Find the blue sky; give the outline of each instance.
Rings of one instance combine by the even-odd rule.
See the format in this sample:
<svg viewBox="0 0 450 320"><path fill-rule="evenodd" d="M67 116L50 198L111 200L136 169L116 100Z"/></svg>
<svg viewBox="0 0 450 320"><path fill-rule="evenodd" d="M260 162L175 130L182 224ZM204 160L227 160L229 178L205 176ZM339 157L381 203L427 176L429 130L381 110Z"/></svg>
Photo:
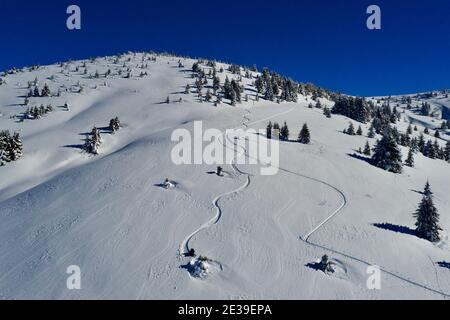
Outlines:
<svg viewBox="0 0 450 320"><path fill-rule="evenodd" d="M23 66L119 53L130 50L155 50L216 59L246 65L264 66L302 82L311 82L330 89L356 95L383 95L409 93L450 87L450 0L334 0L291 0L263 1L247 0L209 1L153 0L89 0L58 0L20 1L4 0L0 6L0 70ZM71 4L80 5L82 12L82 31L70 31L66 29L66 7ZM380 5L382 12L382 30L372 32L366 28L366 8L372 4Z"/></svg>

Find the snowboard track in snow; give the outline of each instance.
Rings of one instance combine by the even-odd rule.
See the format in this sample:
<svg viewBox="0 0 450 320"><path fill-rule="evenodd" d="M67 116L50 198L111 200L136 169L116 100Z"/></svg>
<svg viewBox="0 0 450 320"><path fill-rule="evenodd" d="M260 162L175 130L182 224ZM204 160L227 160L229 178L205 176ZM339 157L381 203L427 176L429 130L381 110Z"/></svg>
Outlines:
<svg viewBox="0 0 450 320"><path fill-rule="evenodd" d="M214 217L209 220L192 233L186 237L180 246L179 251L179 256L183 256L191 250L189 244L192 239L201 232L218 223L222 217L223 211L219 204L220 200L228 196L239 193L246 189L250 185L251 181L250 174L247 173L239 169L235 163L236 157L234 157L230 163L230 165L234 171L240 175L246 175L246 182L241 186L233 190L219 195L213 199L212 203L216 210ZM250 114L250 110L246 110L247 114L243 116L244 121L243 121L241 126L234 129L246 128L251 125L266 121L290 112L294 110L294 107L288 110L254 122L249 125L250 118L247 116ZM222 137L229 141L233 145L235 145L233 141L230 140L225 131L222 132L223 136ZM247 156L245 148L241 146L239 146L243 151L237 156ZM223 140L219 142L226 148L230 148L227 143ZM236 148L232 148L233 152Z"/></svg>
<svg viewBox="0 0 450 320"><path fill-rule="evenodd" d="M398 273L389 270L381 265L369 262L350 254L310 241L311 236L323 227L342 211L347 206L348 201L344 191L333 185L323 180L309 176L281 167L263 163L259 159L255 159L261 164L271 166L286 173L295 175L302 178L321 184L333 190L339 195L342 200L338 208L334 210L331 214L304 236L298 238L305 244L315 248L327 251L340 256L363 264L369 267L377 265L381 271L397 279L416 287L421 288L435 294L441 295L445 299L450 298L450 294L441 291L419 283ZM213 199L213 204L216 209L216 215L194 232L187 237L180 246L180 254L189 251L189 242L198 234L202 231L218 223L222 217L223 211L219 204L220 200L227 196L234 194L239 193L248 188L251 182L249 174L239 169L234 162L235 157L230 164L234 171L241 175L246 175L247 179L246 183L240 187L232 191L220 195ZM251 123L249 116L252 113L247 109L247 115L242 116L244 120L241 126L234 129L247 128L252 125L267 121L285 114L292 112L295 108L291 109ZM243 152L238 156L243 156L250 158L244 147L240 146ZM222 136L233 144L224 131ZM225 147L229 148L222 140L221 142ZM219 263L221 269L223 270L223 266Z"/></svg>

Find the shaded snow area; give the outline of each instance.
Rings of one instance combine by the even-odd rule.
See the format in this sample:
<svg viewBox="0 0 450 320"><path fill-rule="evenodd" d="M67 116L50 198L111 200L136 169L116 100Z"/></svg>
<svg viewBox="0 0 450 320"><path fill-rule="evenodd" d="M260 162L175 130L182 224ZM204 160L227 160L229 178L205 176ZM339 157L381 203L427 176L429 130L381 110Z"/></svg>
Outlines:
<svg viewBox="0 0 450 320"><path fill-rule="evenodd" d="M244 90L242 102L233 106L225 99L219 104L199 100L191 70L195 60L155 54L130 53L121 56L69 62L16 72L1 77L5 82L0 87L0 129L19 133L23 144L23 157L0 167L0 299L414 299L446 299L450 297L450 249L448 238L450 227L450 163L416 154L414 168L404 166L402 174L393 174L371 165L357 150L368 142L372 148L380 137L368 138L369 125L352 121L356 127L362 126L363 135L350 136L342 132L352 120L340 115L325 116L323 110L308 105L317 103L310 94L299 95L298 102L271 102L262 98L256 100L255 71L250 78L242 76ZM244 137L222 136L221 143L241 145L235 158L223 164L219 175L215 164L175 165L171 159L173 130L181 128L193 133L194 121L202 121L203 129L214 128L222 132L234 128L265 129L269 121L288 124L292 140L296 140L303 124L307 123L311 133L311 143L281 142L278 174L261 175L264 164L242 164L237 160L249 156ZM450 105L450 100L441 92L433 96L412 98L412 108L399 98L392 98L391 106L397 105L402 117L395 126L404 133L410 122L418 127L415 137L427 127L432 139ZM421 192L428 179L432 187L435 205L440 214L441 242L431 243L416 236L414 213L423 196ZM81 273L81 290L68 290L68 266L79 266ZM101 137L97 155L86 152L85 143L95 125ZM370 266L380 266L381 290L369 290L367 283ZM29 97L28 106L23 103L36 78L40 90L47 84L51 92L49 97ZM27 109L41 104L54 109L37 119L23 115ZM216 67L222 86L226 78L239 79L226 64L217 63ZM427 100L435 114L419 115L417 107ZM110 119L120 118L120 129L115 132L109 129ZM450 131L442 129L438 143L444 147ZM333 107L333 102L325 97L320 99L322 106ZM203 97L212 85L210 80L203 87ZM204 61L201 65L207 75L211 67ZM401 147L404 161L409 148ZM327 264L321 265L323 255L328 255ZM247 139L265 138L255 134Z"/></svg>

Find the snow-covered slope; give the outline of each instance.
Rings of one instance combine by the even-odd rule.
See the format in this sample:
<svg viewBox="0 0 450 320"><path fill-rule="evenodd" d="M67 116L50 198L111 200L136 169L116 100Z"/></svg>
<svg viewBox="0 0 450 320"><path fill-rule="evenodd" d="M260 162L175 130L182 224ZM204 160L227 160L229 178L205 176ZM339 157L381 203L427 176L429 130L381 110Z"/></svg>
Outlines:
<svg viewBox="0 0 450 320"><path fill-rule="evenodd" d="M155 55L139 53L113 57L48 66L3 77L7 84L0 85L0 128L19 132L23 139L24 156L0 169L0 298L111 299L346 299L441 299L450 297L450 270L443 262L450 262L450 250L447 233L450 228L450 164L417 155L415 168L406 168L401 175L385 172L351 155L368 140L374 145L375 139L341 134L350 119L335 114L331 119L324 117L322 110L308 107L312 100L310 96L300 96L298 103L274 103L263 100L255 101L250 79L243 79L250 100L234 107L227 104L199 103L195 94L184 94L186 84L193 86L190 69L195 60L159 55L141 70L142 58ZM174 165L171 160L171 133L178 128L193 130L193 121L202 121L205 128L229 129L239 127L264 129L268 121L287 122L294 138L306 122L312 133L312 144L281 143L279 173L273 176L261 176L259 165L227 165L225 178L209 173L217 168L205 165ZM421 198L420 191L429 179L441 217L444 240L435 245L420 239L407 232L415 226L412 214ZM60 97L30 98L30 106L51 103L55 111L37 120L18 120L27 107L21 105L28 91L28 83L36 78L41 88L47 82L52 92L62 89ZM82 151L83 140L92 127L104 128L118 115L124 127L113 135L101 128L103 142L96 157ZM205 279L190 275L190 259L179 255L190 248L211 259L211 272ZM326 274L308 266L325 255L331 256L339 267L339 273ZM382 290L367 290L366 283L370 264L382 267ZM410 120L432 129L440 123L407 111L398 128L405 131ZM66 269L72 265L80 266L82 290L68 290ZM176 182L175 188L164 189L158 186L166 177ZM132 68L133 77L125 79L117 74L118 70ZM97 71L103 75L109 68L112 72L107 78L88 77ZM226 65L217 64L226 70L218 76L233 78ZM434 104L449 105L448 100L436 98ZM332 102L322 99L322 103L331 106ZM62 107L67 101L69 112ZM138 77L143 70L148 76ZM365 134L369 126L362 124ZM84 74L83 62L89 74Z"/></svg>

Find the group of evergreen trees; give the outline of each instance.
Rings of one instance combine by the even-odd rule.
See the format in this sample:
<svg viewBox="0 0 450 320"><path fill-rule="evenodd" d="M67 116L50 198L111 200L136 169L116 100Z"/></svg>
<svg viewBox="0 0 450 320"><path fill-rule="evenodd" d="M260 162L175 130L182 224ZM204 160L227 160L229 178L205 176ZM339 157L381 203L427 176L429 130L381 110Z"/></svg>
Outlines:
<svg viewBox="0 0 450 320"><path fill-rule="evenodd" d="M335 114L340 114L348 117L358 122L365 123L369 121L371 117L371 104L367 102L364 98L356 98L348 96L338 94L333 97L335 104L332 109L331 112Z"/></svg>
<svg viewBox="0 0 450 320"><path fill-rule="evenodd" d="M289 102L297 102L298 98L298 94L310 95L315 99L322 97L328 98L332 93L311 84L300 84L292 80L282 76L274 72L270 72L265 68L261 74L254 76L253 72L257 72L256 67L248 68L235 65L230 65L227 70L236 77L233 79L226 78L225 82L222 87L217 72L215 62L198 60L192 65L192 78L197 78L195 85L200 101L210 101L216 96L215 105L221 104L222 98L230 100L230 105L235 105L243 100L248 101L250 96L244 94L244 88L242 84L242 78L254 79L253 84L257 92L255 99L257 101L261 98L270 101L275 101L279 103L284 101ZM212 86L210 86L204 97L201 90L208 84L208 79L212 80ZM210 69L208 75L202 67L202 63L205 63ZM186 94L190 93L191 85L187 85L185 89ZM224 72L221 67L219 72Z"/></svg>
<svg viewBox="0 0 450 320"><path fill-rule="evenodd" d="M14 133L12 136L9 131L0 131L0 166L4 166L6 163L18 160L22 156L23 152L23 145L19 133Z"/></svg>
<svg viewBox="0 0 450 320"><path fill-rule="evenodd" d="M286 122L284 122L283 126L280 127L280 126L276 121L273 125L270 121L266 129L266 135L267 139L272 139L272 134L273 130L279 130L280 134L279 138L283 141L289 141L290 132L288 126ZM297 141L298 142L304 144L309 144L311 141L311 136L310 131L306 123L305 123L302 128L298 136Z"/></svg>
<svg viewBox="0 0 450 320"><path fill-rule="evenodd" d="M89 153L96 155L98 154L98 149L102 142L100 131L95 127L94 127L89 135L86 137L85 142L85 150Z"/></svg>
<svg viewBox="0 0 450 320"><path fill-rule="evenodd" d="M41 106L40 107L34 106L36 107L27 108L27 109L24 113L24 117L27 119L38 119L54 110L52 106L51 105L47 105L47 107L43 107L45 106L41 104Z"/></svg>
<svg viewBox="0 0 450 320"><path fill-rule="evenodd" d="M274 72L270 73L267 69L264 69L261 75L257 76L254 83L259 97L261 95L265 100L281 102L282 101L293 102L297 102L298 98L299 88L298 84L292 80L281 76Z"/></svg>
<svg viewBox="0 0 450 320"><path fill-rule="evenodd" d="M241 96L244 91L244 90L243 86L239 85L237 81L233 79L230 81L227 76L223 87L223 94L225 99L229 99L232 106L236 106L236 103L240 103L242 100Z"/></svg>
<svg viewBox="0 0 450 320"><path fill-rule="evenodd" d="M85 144L84 147L86 152L96 155L99 154L98 149L102 142L101 135L99 129L96 127L94 127L91 132L92 133L88 134L85 140ZM109 123L109 129L111 133L112 134L116 133L121 127L121 123L118 117L114 117L116 118L111 119Z"/></svg>
<svg viewBox="0 0 450 320"><path fill-rule="evenodd" d="M363 136L363 131L361 126L360 125L356 131L355 128L352 122L351 121L348 128L343 130L343 133L354 136L355 135Z"/></svg>
<svg viewBox="0 0 450 320"><path fill-rule="evenodd" d="M34 89L30 89L30 90L27 96L30 97L49 97L51 96L51 92L49 87L46 83L44 86L42 90L40 92L39 88L36 83Z"/></svg>

